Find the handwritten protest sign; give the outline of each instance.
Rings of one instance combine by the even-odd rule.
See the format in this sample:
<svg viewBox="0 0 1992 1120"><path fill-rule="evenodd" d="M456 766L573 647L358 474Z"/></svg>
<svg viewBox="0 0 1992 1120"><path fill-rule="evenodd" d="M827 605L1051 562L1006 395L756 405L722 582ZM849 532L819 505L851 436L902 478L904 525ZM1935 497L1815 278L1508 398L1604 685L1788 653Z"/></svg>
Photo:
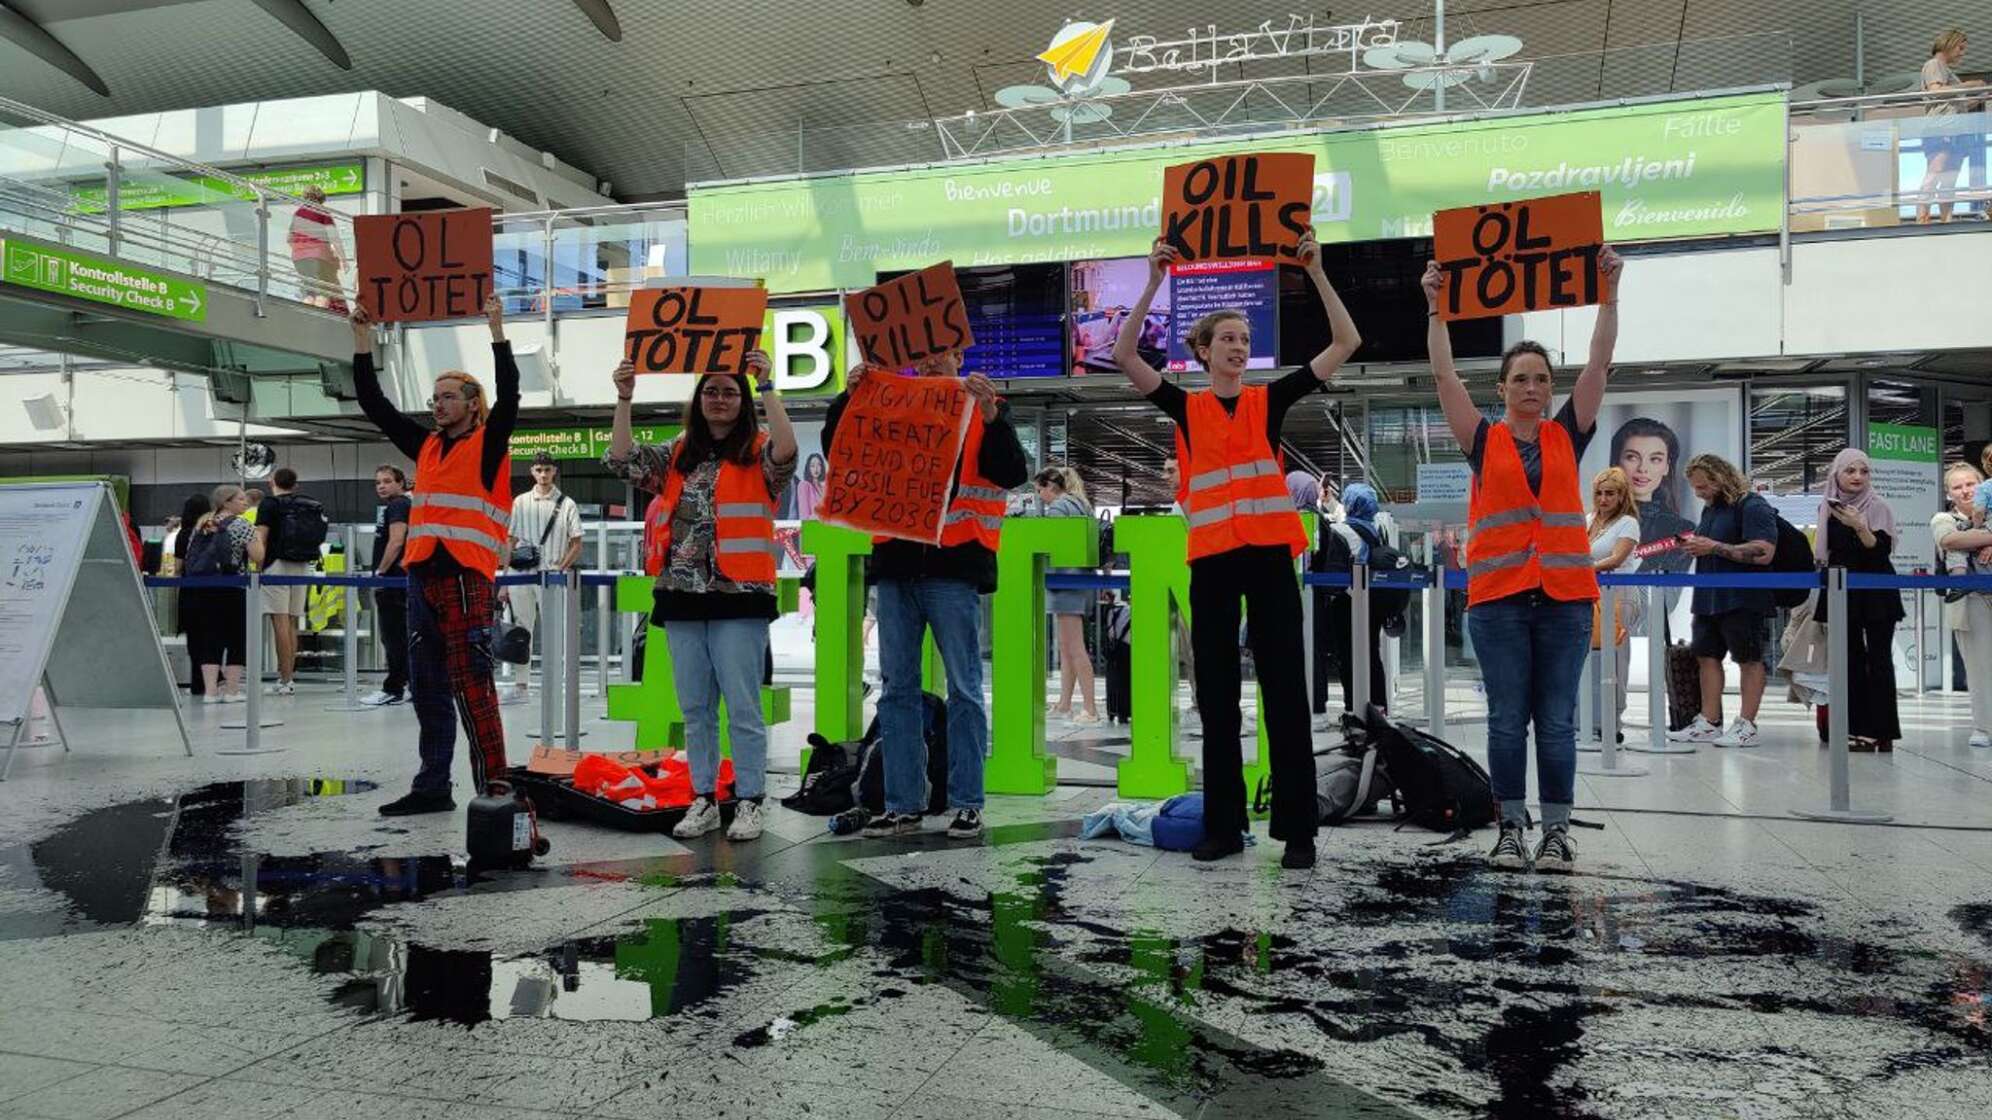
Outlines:
<svg viewBox="0 0 1992 1120"><path fill-rule="evenodd" d="M1440 211L1434 215L1435 257L1445 277L1445 293L1440 309L1442 320L1474 319L1548 308L1584 306L1598 302L1601 297L1599 256L1603 243L1600 195L1594 191Z"/></svg>
<svg viewBox="0 0 1992 1120"><path fill-rule="evenodd" d="M625 330L625 353L638 373L702 374L711 373L744 373L746 353L758 346L768 303L766 289L759 287L675 287L632 291Z"/></svg>
<svg viewBox="0 0 1992 1120"><path fill-rule="evenodd" d="M478 315L492 290L493 257L491 209L463 209L384 215L359 216L354 219L361 305L379 322L433 321Z"/></svg>
<svg viewBox="0 0 1992 1120"><path fill-rule="evenodd" d="M868 533L935 544L939 542L951 479L965 438L972 400L961 380L945 377L912 377L874 373L865 376L853 393L834 434L826 490L816 510L817 519Z"/></svg>
<svg viewBox="0 0 1992 1120"><path fill-rule="evenodd" d="M1162 237L1180 252L1184 262L1240 259L1296 261L1298 244L1311 226L1314 156L1306 153L1263 153L1221 157L1168 167L1164 173Z"/></svg>
<svg viewBox="0 0 1992 1120"><path fill-rule="evenodd" d="M963 298L950 261L946 261L846 296L845 305L858 346L868 362L889 369L904 369L927 357L966 350L974 341Z"/></svg>

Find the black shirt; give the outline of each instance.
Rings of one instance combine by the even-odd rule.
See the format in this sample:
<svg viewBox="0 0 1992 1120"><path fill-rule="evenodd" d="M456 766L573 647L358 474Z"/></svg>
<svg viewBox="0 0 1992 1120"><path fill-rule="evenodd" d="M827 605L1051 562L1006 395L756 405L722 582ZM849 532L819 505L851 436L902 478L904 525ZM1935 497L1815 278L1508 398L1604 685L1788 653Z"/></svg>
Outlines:
<svg viewBox="0 0 1992 1120"><path fill-rule="evenodd" d="M977 541L951 546L937 546L894 538L874 545L869 571L871 580L910 580L924 577L961 580L975 584L981 593L992 593L996 587L996 556ZM978 473L1000 488L1009 489L1025 484L1030 475L1028 460L1012 425L1008 402L1000 402L996 419L986 423L977 463ZM849 398L848 390L834 398L824 417L821 439L826 456L833 447L836 430ZM951 500L959 478L959 463L948 493Z"/></svg>
<svg viewBox="0 0 1992 1120"><path fill-rule="evenodd" d="M1277 449L1280 444L1285 415L1292 405L1321 387L1322 383L1314 374L1309 366L1300 366L1288 372L1267 386L1267 441L1270 448ZM1187 417L1189 393L1175 383L1164 381L1146 395L1146 399L1167 414L1176 424L1185 448L1189 448L1189 428ZM1235 415L1238 397L1221 397L1216 398L1228 414ZM1181 465L1186 472L1188 467L1186 463Z"/></svg>
<svg viewBox="0 0 1992 1120"><path fill-rule="evenodd" d="M1830 566L1841 566L1852 572L1881 575L1896 575L1891 561L1892 541L1888 532L1872 531L1876 543L1871 549L1862 545L1857 533L1836 518L1829 518L1822 529L1827 535L1826 563ZM1857 623L1900 622L1906 618L1901 595L1897 590L1850 590L1847 595L1849 616ZM1814 618L1821 623L1828 623L1827 597L1822 594Z"/></svg>
<svg viewBox="0 0 1992 1120"><path fill-rule="evenodd" d="M493 343L495 382L485 426L486 435L481 464L482 480L487 487L494 486L509 449L509 438L516 425L520 399L520 375L509 342ZM356 392L362 411L401 453L419 464L423 445L434 430L397 410L382 392L370 353L355 353L353 360ZM425 563L447 568L458 566L446 544ZM442 435L444 453L456 439Z"/></svg>
<svg viewBox="0 0 1992 1120"><path fill-rule="evenodd" d="M1566 401L1553 418L1553 422L1563 426L1572 444L1574 460L1581 460L1596 431L1595 420L1590 430L1582 432L1578 430L1573 401ZM1540 439L1526 441L1515 437L1514 443L1531 491L1540 497L1542 473ZM1481 473L1485 448L1491 422L1483 417L1476 429L1473 443L1467 454L1469 465L1476 476Z"/></svg>
<svg viewBox="0 0 1992 1120"><path fill-rule="evenodd" d="M405 553L405 539L402 553L397 554L395 562L386 569L382 569L382 561L389 543L390 527L395 524L408 525L411 507L410 499L404 495L392 498L377 508L371 566L376 573L385 576L402 574L404 570L402 558Z"/></svg>

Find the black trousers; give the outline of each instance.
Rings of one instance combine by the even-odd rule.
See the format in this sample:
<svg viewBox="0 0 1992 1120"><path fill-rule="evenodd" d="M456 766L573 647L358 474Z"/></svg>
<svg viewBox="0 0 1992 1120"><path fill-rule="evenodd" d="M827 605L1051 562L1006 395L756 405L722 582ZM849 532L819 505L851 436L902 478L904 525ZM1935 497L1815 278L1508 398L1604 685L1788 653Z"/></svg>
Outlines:
<svg viewBox="0 0 1992 1120"><path fill-rule="evenodd" d="M1332 595L1327 612L1328 636L1342 692L1343 710L1361 713L1353 702L1353 600L1348 594ZM1369 703L1379 707L1386 707L1386 685L1381 658L1382 619L1373 609L1369 621ZM1316 695L1325 707L1326 682L1317 673Z"/></svg>
<svg viewBox="0 0 1992 1120"><path fill-rule="evenodd" d="M1238 646L1242 596L1249 623L1249 639L1262 692L1260 715L1267 731L1272 799L1271 836L1278 840L1311 842L1317 825L1312 748L1305 679L1299 591L1290 554L1282 547L1245 547L1192 561L1190 578L1195 684L1203 726L1203 779L1206 835L1235 835L1248 825L1242 768L1241 659Z"/></svg>
<svg viewBox="0 0 1992 1120"><path fill-rule="evenodd" d="M1848 661L1850 668L1848 725L1849 735L1893 742L1901 738L1892 643L1898 623L1893 618L1859 620L1848 629Z"/></svg>
<svg viewBox="0 0 1992 1120"><path fill-rule="evenodd" d="M240 666L245 665L247 609L246 589L238 588L183 588L182 612L188 612L184 597L189 591L195 594L195 604L191 613L186 614L190 656L196 675L201 665Z"/></svg>
<svg viewBox="0 0 1992 1120"><path fill-rule="evenodd" d="M376 615L388 671L382 685L382 691L395 696L402 696L408 686L409 664L409 649L407 635L407 592L402 589L381 588L375 591Z"/></svg>

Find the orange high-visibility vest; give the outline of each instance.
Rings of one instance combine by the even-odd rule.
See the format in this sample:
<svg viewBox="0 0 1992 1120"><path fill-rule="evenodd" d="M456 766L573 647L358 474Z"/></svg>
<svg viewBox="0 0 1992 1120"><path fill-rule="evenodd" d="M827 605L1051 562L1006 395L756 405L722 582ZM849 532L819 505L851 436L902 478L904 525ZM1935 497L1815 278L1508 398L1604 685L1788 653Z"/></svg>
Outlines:
<svg viewBox="0 0 1992 1120"><path fill-rule="evenodd" d="M979 456L984 436L985 426L979 405L971 404L969 424L959 462L957 483L945 513L940 543L944 547L977 542L993 553L999 549L1002 524L1007 508L1007 491L979 474Z"/></svg>
<svg viewBox="0 0 1992 1120"><path fill-rule="evenodd" d="M1265 386L1247 386L1238 397L1234 413L1227 413L1217 397L1207 390L1189 394L1187 403L1188 445L1185 449L1182 432L1177 435L1178 464L1183 473L1183 503L1189 528L1188 559L1193 560L1245 546L1285 546L1297 557L1309 547L1306 532L1284 482L1284 474L1267 439L1268 395Z"/></svg>
<svg viewBox="0 0 1992 1120"><path fill-rule="evenodd" d="M661 574L668 561L668 524L670 508L660 495L652 498L646 509L644 517L643 544L645 573L653 577Z"/></svg>
<svg viewBox="0 0 1992 1120"><path fill-rule="evenodd" d="M1484 445L1481 469L1470 496L1468 552L1469 606L1541 588L1551 598L1567 601L1596 600L1600 595L1590 553L1574 446L1562 424L1545 420L1538 428L1542 465L1540 496L1531 491L1513 435L1505 423L1491 423Z"/></svg>
<svg viewBox="0 0 1992 1120"><path fill-rule="evenodd" d="M717 572L734 583L772 583L776 580L778 547L774 538L774 506L761 463L768 436L763 432L755 437L751 466L723 459L717 474L714 493ZM664 508L658 513L655 552L662 562L668 562L672 512L683 493L686 475L675 466L685 447L681 440L659 500Z"/></svg>
<svg viewBox="0 0 1992 1120"><path fill-rule="evenodd" d="M422 446L417 465L417 489L410 495L411 507L406 543L406 564L413 566L431 559L439 545L467 569L489 575L498 572L507 546L511 503L510 458L508 454L499 465L492 483L487 488L481 476L486 427L480 426L445 449L443 437L431 432Z"/></svg>

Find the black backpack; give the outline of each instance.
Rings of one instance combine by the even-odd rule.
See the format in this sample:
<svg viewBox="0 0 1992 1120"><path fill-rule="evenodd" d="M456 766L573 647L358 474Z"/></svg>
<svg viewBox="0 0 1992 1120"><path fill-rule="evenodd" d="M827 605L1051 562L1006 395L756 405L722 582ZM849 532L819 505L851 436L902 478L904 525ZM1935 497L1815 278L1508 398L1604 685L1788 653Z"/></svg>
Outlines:
<svg viewBox="0 0 1992 1120"><path fill-rule="evenodd" d="M1366 544L1369 550L1369 566L1373 578L1380 573L1407 575L1424 570L1421 566L1415 565L1400 552L1354 523L1338 523L1347 528ZM1403 587L1378 587L1373 584L1370 593L1371 615L1380 622L1388 624L1393 620L1400 620L1410 603L1411 589ZM1349 571L1354 565L1353 549L1331 523L1326 527L1326 571Z"/></svg>
<svg viewBox="0 0 1992 1120"><path fill-rule="evenodd" d="M1777 533L1774 556L1768 570L1781 573L1816 573L1818 569L1812 546L1803 532L1779 515L1776 519ZM1772 597L1777 606L1787 609L1794 608L1806 601L1810 594L1811 588L1780 588L1772 591ZM1824 532L1825 528L1821 526L1819 531Z"/></svg>
<svg viewBox="0 0 1992 1120"><path fill-rule="evenodd" d="M807 739L813 750L799 790L781 801L785 808L811 815L833 816L861 806L874 815L885 811L881 724L875 716L860 741L835 744L812 732ZM929 800L926 812L932 816L945 812L948 802L947 778L948 761L945 701L923 692L923 716L928 757Z"/></svg>
<svg viewBox="0 0 1992 1120"><path fill-rule="evenodd" d="M232 549L226 532L217 526L211 525L195 531L189 535L186 554L182 564L182 574L190 576L203 576L236 574L239 569L229 562Z"/></svg>
<svg viewBox="0 0 1992 1120"><path fill-rule="evenodd" d="M1406 820L1437 832L1462 833L1495 822L1499 809L1492 794L1490 777L1478 763L1452 745L1409 726L1392 722L1372 705L1367 714L1367 740L1379 751Z"/></svg>
<svg viewBox="0 0 1992 1120"><path fill-rule="evenodd" d="M320 559L320 547L328 538L329 520L320 502L306 495L289 494L275 498L279 513L277 524L271 526L275 558L286 561L315 562Z"/></svg>
<svg viewBox="0 0 1992 1120"><path fill-rule="evenodd" d="M797 792L781 799L781 804L790 810L816 816L833 816L853 808L855 804L854 790L860 775L860 752L867 745L862 741L851 743L832 743L819 734L812 733L806 738L811 747L810 759Z"/></svg>

